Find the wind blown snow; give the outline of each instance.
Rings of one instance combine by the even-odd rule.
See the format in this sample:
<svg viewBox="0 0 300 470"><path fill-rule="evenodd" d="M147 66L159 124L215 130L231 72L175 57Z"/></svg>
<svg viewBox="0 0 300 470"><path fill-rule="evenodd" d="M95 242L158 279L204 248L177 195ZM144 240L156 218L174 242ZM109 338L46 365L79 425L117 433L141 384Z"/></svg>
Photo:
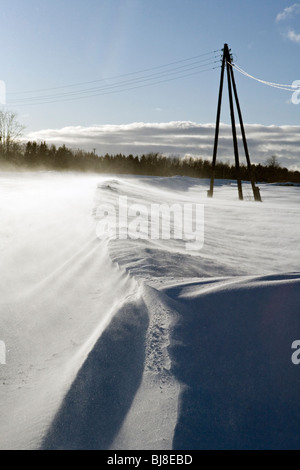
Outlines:
<svg viewBox="0 0 300 470"><path fill-rule="evenodd" d="M213 199L206 198L209 181L177 176L173 178L60 174L54 172L20 173L1 173L0 178L0 243L1 265L0 301L0 341L5 350L0 359L0 449L104 449L108 450L259 449L300 449L299 366L292 359L294 342L300 339L300 276L298 247L300 236L300 187L260 184L263 203L251 201L251 185L244 183L245 201L239 201L235 182L217 181ZM120 197L132 204L202 204L204 208L204 243L201 249L188 251L183 240L99 236L97 210L101 204L116 205Z"/></svg>

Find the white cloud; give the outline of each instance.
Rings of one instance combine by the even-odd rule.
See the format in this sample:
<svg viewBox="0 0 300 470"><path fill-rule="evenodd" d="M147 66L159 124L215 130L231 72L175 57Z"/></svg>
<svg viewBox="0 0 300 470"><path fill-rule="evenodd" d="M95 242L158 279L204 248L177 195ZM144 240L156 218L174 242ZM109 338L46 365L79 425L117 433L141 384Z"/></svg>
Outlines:
<svg viewBox="0 0 300 470"><path fill-rule="evenodd" d="M298 3L296 3L286 8L281 12L277 15L276 20L278 22L283 21L292 17L296 14L300 13L300 4Z"/></svg>
<svg viewBox="0 0 300 470"><path fill-rule="evenodd" d="M127 155L131 154L136 155L152 152L159 152L165 155L175 155L181 157L187 155L199 156L205 159L212 159L215 124L200 124L188 121L176 121L164 123L145 123L141 122L122 125L95 125L88 127L78 126L59 129L48 129L30 133L26 136L26 140L46 141L50 144L60 145L64 144L73 148L80 148L90 151L95 147L98 155L121 153ZM289 168L300 164L300 126L265 126L258 124L245 125L251 161L255 163L264 163L269 156L276 154L279 158L282 165ZM220 129L218 153L218 160L234 162L231 128L229 125L221 124ZM246 163L240 135L239 132L240 163Z"/></svg>
<svg viewBox="0 0 300 470"><path fill-rule="evenodd" d="M295 31L290 29L287 34L287 37L292 41L300 45L300 34L296 33Z"/></svg>

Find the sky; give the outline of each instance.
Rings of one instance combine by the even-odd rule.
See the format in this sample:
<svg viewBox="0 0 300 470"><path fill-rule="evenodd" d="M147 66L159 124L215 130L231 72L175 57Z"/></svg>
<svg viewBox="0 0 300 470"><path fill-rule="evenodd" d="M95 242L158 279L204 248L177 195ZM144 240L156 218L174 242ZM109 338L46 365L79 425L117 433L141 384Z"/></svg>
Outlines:
<svg viewBox="0 0 300 470"><path fill-rule="evenodd" d="M230 46L234 64L256 78L275 83L291 85L300 78L299 62L300 46L300 3L278 0L51 0L0 0L0 35L2 47L0 75L0 108L17 112L19 122L25 126L24 140L44 140L57 144L65 143L71 147L104 153L138 154L153 151L182 156L186 154L211 158L220 78L222 49L225 43ZM253 162L263 162L275 153L285 167L300 168L300 104L292 103L292 92L268 86L234 70L249 145L250 157ZM223 124L221 128L219 154L222 159L233 159L227 86L225 81L221 118Z"/></svg>

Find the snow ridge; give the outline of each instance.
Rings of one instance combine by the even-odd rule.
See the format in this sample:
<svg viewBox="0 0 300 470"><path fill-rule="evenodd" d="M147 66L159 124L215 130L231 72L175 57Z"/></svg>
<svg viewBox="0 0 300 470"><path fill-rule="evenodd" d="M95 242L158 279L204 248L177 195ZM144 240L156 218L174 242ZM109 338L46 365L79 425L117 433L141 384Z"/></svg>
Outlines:
<svg viewBox="0 0 300 470"><path fill-rule="evenodd" d="M2 264L0 330L7 348L7 365L0 367L0 449L158 449L243 449L300 448L298 401L300 390L297 366L291 361L293 341L300 339L299 304L300 280L299 261L296 255L299 237L299 187L262 186L263 204L237 200L234 184L218 183L214 200L206 200L207 182L189 178L119 177L40 175L25 174L21 177L0 175L4 181L0 206L4 228L0 233ZM200 252L187 252L181 240L121 240L108 236L101 240L97 236L97 208L100 203L115 204L120 194L133 203L205 202L205 245Z"/></svg>

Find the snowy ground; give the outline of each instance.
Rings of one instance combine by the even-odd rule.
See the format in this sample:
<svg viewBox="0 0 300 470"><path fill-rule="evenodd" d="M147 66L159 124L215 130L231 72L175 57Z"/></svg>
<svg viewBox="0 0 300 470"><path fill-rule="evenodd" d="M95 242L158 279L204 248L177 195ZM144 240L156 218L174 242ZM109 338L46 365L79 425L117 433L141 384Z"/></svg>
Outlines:
<svg viewBox="0 0 300 470"><path fill-rule="evenodd" d="M46 173L0 173L0 245L1 267L0 300L0 344L5 347L0 354L0 449L110 449L114 450L221 449L300 449L300 365L292 362L293 342L300 339L300 261L298 249L300 236L300 187L259 184L263 203L251 201L250 185L244 184L245 202L238 201L235 182L216 182L214 199L207 199L208 181L182 177L171 178L58 174ZM115 239L111 236L99 237L99 208L100 204L115 205L126 196L128 204L196 204L204 204L204 244L201 249L187 250L185 240Z"/></svg>

